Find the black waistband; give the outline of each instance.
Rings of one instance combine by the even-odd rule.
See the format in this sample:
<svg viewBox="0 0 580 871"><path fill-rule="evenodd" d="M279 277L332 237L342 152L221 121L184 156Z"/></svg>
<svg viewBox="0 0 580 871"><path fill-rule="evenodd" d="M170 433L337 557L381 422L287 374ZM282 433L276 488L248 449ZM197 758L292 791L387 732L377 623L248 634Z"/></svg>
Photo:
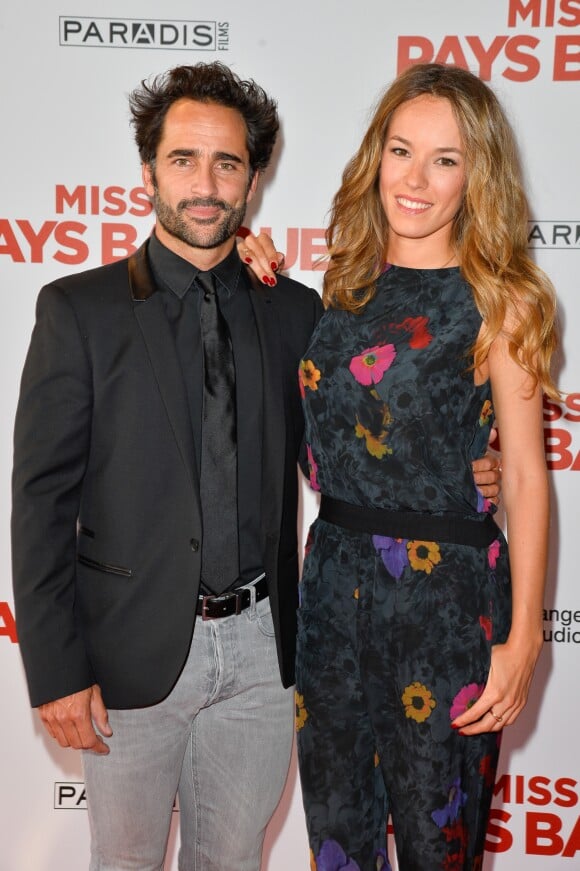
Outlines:
<svg viewBox="0 0 580 871"><path fill-rule="evenodd" d="M436 515L357 506L323 495L321 499L319 518L333 524L357 532L406 539L452 543L484 548L489 546L499 534L499 528L490 514L482 515L482 519L468 519L455 515Z"/></svg>

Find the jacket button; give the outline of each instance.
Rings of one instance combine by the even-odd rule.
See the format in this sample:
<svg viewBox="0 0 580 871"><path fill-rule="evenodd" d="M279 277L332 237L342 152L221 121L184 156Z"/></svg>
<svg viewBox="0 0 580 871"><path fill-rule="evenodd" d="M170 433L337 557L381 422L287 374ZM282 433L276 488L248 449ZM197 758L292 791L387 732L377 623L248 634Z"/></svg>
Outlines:
<svg viewBox="0 0 580 871"><path fill-rule="evenodd" d="M193 552L198 552L199 550L199 540L194 538L193 537L190 541L190 545Z"/></svg>

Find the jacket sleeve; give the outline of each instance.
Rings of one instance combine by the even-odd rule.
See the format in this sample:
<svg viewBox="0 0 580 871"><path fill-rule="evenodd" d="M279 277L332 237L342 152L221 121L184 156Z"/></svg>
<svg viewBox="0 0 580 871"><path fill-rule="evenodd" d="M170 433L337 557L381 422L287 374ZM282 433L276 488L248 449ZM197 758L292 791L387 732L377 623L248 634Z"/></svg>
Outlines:
<svg viewBox="0 0 580 871"><path fill-rule="evenodd" d="M69 296L54 284L42 289L37 302L36 321L23 373L15 423L12 522L13 581L17 630L32 704L36 706L90 686L94 681L75 615L76 531L81 489L89 451L92 408L92 378L86 346Z"/></svg>

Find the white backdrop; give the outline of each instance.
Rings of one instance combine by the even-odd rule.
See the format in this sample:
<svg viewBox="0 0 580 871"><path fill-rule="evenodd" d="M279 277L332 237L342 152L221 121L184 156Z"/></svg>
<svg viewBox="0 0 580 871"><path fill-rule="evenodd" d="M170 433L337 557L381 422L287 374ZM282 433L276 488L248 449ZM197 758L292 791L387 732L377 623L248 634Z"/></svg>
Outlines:
<svg viewBox="0 0 580 871"><path fill-rule="evenodd" d="M282 128L277 157L245 222L255 230L270 228L293 277L320 288L321 273L312 267L323 247L325 216L345 162L357 146L379 92L411 59L461 63L491 82L510 114L521 144L532 209L530 244L559 291L563 332L559 385L570 394L564 404L546 407L546 436L553 483L554 513L543 654L532 699L517 725L506 733L488 844L488 870L580 868L578 659L580 639L580 595L576 588L580 445L580 345L574 324L580 320L580 178L577 167L580 136L580 0L424 0L349 2L298 0L282 5L264 2L153 0L72 0L64 7L53 0L36 3L21 0L0 9L0 75L2 94L0 265L6 303L0 323L2 420L0 427L0 661L2 712L0 796L0 871L78 871L88 865L88 831L78 756L47 741L36 716L29 709L13 621L8 532L12 424L20 373L32 325L35 299L41 284L61 274L90 267L125 254L149 233L153 220L140 189L139 161L128 125L127 93L143 78L177 64L219 59L260 83L279 100ZM295 763L281 805L268 831L263 871L292 871L310 867ZM301 523L304 529L316 510L313 497L306 493ZM173 831L167 868L176 869L176 839Z"/></svg>

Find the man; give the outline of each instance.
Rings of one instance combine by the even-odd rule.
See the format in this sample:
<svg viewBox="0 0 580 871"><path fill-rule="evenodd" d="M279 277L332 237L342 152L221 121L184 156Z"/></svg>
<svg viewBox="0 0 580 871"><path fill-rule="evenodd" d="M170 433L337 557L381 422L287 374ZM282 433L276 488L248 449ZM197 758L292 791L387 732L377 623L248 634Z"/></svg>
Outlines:
<svg viewBox="0 0 580 871"><path fill-rule="evenodd" d="M265 827L284 787L291 743L298 567L296 531L297 495L296 467L303 429L297 374L299 361L322 310L318 294L280 275L276 288L260 285L241 264L234 237L272 152L278 128L276 106L254 82L241 81L226 66L216 63L175 68L132 93L131 106L146 188L158 215L153 236L129 259L53 282L40 292L35 327L23 375L15 432L13 550L16 617L31 699L51 736L61 745L82 749L92 838L90 871L157 871L162 868L175 793L179 793L181 816L180 871L258 871Z"/></svg>
<svg viewBox="0 0 580 871"><path fill-rule="evenodd" d="M322 309L318 294L282 276L276 288L254 285L237 255L235 236L274 146L278 125L276 106L254 82L243 82L225 66L217 63L177 68L132 93L131 107L145 186L158 215L153 237L127 260L60 280L43 288L23 378L15 432L13 538L16 617L32 703L58 744L83 749L92 842L91 871L161 869L176 790L181 808L180 869L258 871L265 827L281 795L288 767L292 732L292 695L297 577L297 459L303 431L297 377L299 360ZM228 366L223 357L233 349L234 371L230 384L214 386L210 379ZM227 428L231 444L213 451ZM213 305L208 338L205 308ZM228 349L219 345L225 322ZM211 410L221 390L226 402Z"/></svg>

